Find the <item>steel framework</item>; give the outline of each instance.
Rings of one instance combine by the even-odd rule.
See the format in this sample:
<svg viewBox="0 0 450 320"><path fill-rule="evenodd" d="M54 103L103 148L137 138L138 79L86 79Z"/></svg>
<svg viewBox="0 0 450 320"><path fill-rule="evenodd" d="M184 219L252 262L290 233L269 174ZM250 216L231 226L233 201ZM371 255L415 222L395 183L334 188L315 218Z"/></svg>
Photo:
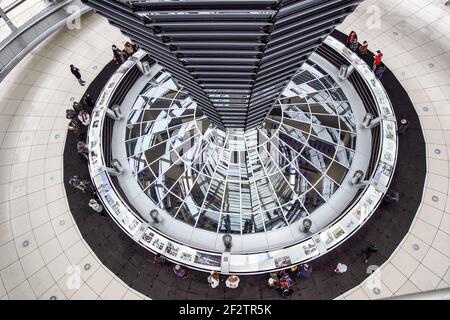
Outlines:
<svg viewBox="0 0 450 320"><path fill-rule="evenodd" d="M324 40L363 0L168 0L82 0L108 19L133 41L138 44L171 73L186 89L213 123L222 128L232 128L249 129L256 127L263 121L276 102L278 97L295 73Z"/></svg>

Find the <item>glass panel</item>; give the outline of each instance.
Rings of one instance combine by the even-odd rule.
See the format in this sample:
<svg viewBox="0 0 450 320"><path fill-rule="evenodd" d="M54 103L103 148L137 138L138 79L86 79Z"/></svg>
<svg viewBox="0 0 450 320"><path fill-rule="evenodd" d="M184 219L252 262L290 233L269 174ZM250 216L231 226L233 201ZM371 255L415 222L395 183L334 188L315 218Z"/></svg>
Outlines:
<svg viewBox="0 0 450 320"><path fill-rule="evenodd" d="M221 223L219 231L220 233L239 234L241 233L241 228L242 230L241 223L241 219L240 215L230 215L226 214L221 216Z"/></svg>
<svg viewBox="0 0 450 320"><path fill-rule="evenodd" d="M356 129L354 115L345 95L336 82L321 68L308 61L287 87L272 112L256 130L222 129L212 126L195 102L163 71L156 74L150 84L146 85L136 100L127 124L126 137L126 150L133 175L149 198L171 216L191 226L213 232L237 234L248 234L279 229L307 217L332 197L345 177L354 157L356 145ZM218 103L231 97L218 93L211 98ZM237 97L245 102L250 97Z"/></svg>
<svg viewBox="0 0 450 320"><path fill-rule="evenodd" d="M283 207L283 210L287 219L290 224L292 224L299 220L308 216L307 212L303 206L302 202L298 199L290 202Z"/></svg>
<svg viewBox="0 0 450 320"><path fill-rule="evenodd" d="M243 215L242 218L242 234L248 234L252 233L263 232L264 230L264 223L261 214L253 214L249 215Z"/></svg>
<svg viewBox="0 0 450 320"><path fill-rule="evenodd" d="M283 215L281 208L276 208L271 210L263 212L262 215L263 217L266 230L269 231L279 229L284 227L288 225Z"/></svg>

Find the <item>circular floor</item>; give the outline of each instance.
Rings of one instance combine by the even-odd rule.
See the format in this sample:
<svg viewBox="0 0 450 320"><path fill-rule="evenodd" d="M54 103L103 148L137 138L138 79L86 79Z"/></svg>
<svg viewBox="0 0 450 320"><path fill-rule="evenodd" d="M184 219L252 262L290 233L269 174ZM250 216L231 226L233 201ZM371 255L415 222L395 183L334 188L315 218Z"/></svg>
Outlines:
<svg viewBox="0 0 450 320"><path fill-rule="evenodd" d="M356 286L371 274L367 269L372 265L381 266L395 250L409 230L419 205L426 174L425 145L418 117L406 93L390 71L387 71L382 81L392 101L396 114L402 117L407 117L411 123L411 127L407 135L401 136L399 151L398 168L392 183L392 188L400 193L400 201L394 205L381 207L367 223L346 242L334 251L312 262L314 273L313 277L307 280L299 281L294 286L295 292L291 299L333 299ZM153 299L279 299L278 293L266 285L267 275L241 277L240 287L236 290L228 290L223 286L215 291L208 287L205 273L190 270L188 279L180 280L173 274L170 265L160 266L152 263L153 255L141 247L126 235L113 221L91 213L87 205L89 197L72 188L67 182L71 175L89 176L86 166L81 160L76 161L76 135L68 135L64 154L66 190L71 211L85 240L102 262L107 267L132 288ZM110 64L92 83L87 92L96 97L114 70L114 65ZM369 264L364 264L361 252L371 243L376 244L380 252L372 257ZM349 265L349 271L343 275L335 275L332 270L340 261ZM381 295L384 289L377 286L371 289L374 295ZM344 34L336 33L336 37L345 39ZM415 172L414 176L407 173L411 171Z"/></svg>

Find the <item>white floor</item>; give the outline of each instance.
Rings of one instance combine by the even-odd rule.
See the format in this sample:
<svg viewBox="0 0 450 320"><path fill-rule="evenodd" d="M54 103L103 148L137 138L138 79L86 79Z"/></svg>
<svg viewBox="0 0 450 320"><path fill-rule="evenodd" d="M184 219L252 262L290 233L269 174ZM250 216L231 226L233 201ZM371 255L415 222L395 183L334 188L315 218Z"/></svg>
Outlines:
<svg viewBox="0 0 450 320"><path fill-rule="evenodd" d="M99 262L82 239L69 211L62 180L63 152L68 124L65 113L75 99L79 99L87 87L81 87L70 72L68 67L72 63L79 67L87 85L112 58L111 45L115 43L120 46L126 41L118 31L108 25L106 21L94 15L83 17L81 30L62 30L45 42L16 67L0 85L0 284L0 297L4 299L87 299L108 298L117 299L140 298L139 294L130 289ZM76 277L79 270L81 277L79 289Z"/></svg>
<svg viewBox="0 0 450 320"><path fill-rule="evenodd" d="M71 106L73 100L80 98L85 88L80 87L67 68L72 63L79 66L88 85L102 67L111 60L111 43L122 45L125 39L103 19L92 15L83 18L81 30L63 30L54 35L19 64L0 86L0 299L139 299L144 297L131 289L101 264L82 239L69 211L62 182L62 156L66 132L65 110ZM372 49L382 49L385 54L385 61L405 86L420 116L426 137L428 153L428 167L427 184L422 204L410 233L388 262L366 282L340 297L348 299L374 299L450 286L450 209L449 184L450 158L450 7L444 7L444 1L408 0L366 0L340 29L347 33L351 29L358 32L360 40L368 40ZM369 14L374 4L381 10L382 17L380 29L368 29ZM77 266L81 272L81 283L76 283Z"/></svg>
<svg viewBox="0 0 450 320"><path fill-rule="evenodd" d="M354 14L350 16L339 29L347 34L352 30L358 32L360 41L368 40L371 50L381 49L385 56L385 62L401 82L407 91L421 120L427 146L427 176L423 199L412 228L400 247L382 267L360 286L344 294L341 298L352 299L375 299L421 291L450 287L450 206L449 185L450 143L450 7L444 7L445 0L436 1L424 0L370 0L363 3ZM373 21L371 15L377 10L381 11L382 20L379 29L369 29L367 25Z"/></svg>

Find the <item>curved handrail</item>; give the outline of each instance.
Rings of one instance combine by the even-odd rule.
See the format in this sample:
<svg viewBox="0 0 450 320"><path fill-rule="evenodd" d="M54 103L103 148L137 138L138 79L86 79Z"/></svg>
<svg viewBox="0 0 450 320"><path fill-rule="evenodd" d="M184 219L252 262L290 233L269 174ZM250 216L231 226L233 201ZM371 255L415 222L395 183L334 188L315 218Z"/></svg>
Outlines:
<svg viewBox="0 0 450 320"><path fill-rule="evenodd" d="M57 30L66 24L67 20L82 15L93 9L76 0L63 0L50 6L45 10L17 29L4 40L0 44L0 81L2 81L7 75L17 64L22 59L33 49ZM63 10L71 4L77 4L80 9L79 12L71 13Z"/></svg>

